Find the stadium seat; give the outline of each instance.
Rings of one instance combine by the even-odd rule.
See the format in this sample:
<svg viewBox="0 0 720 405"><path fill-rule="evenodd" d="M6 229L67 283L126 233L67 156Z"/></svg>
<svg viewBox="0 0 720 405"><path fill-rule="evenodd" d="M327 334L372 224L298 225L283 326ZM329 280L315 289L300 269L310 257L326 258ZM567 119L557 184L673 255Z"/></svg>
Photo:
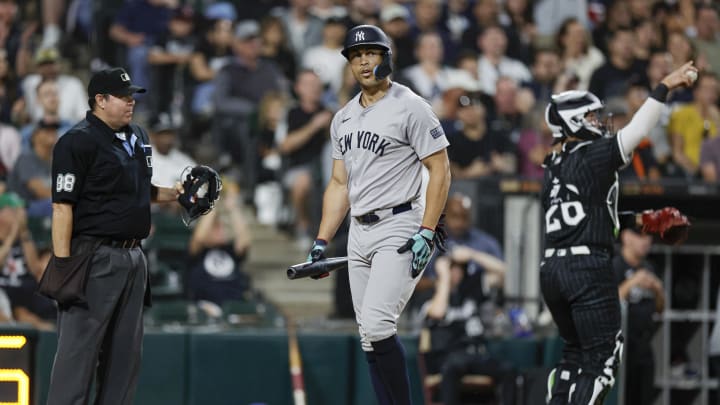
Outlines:
<svg viewBox="0 0 720 405"><path fill-rule="evenodd" d="M51 218L47 217L28 217L28 227L31 233L33 241L37 247L51 247Z"/></svg>
<svg viewBox="0 0 720 405"><path fill-rule="evenodd" d="M420 334L418 346L418 366L423 387L423 393L425 400L425 405L443 405L437 398L442 379L442 375L432 370L428 370L427 366L426 357L430 352L431 346L431 334L429 329L423 328ZM461 380L463 395L471 396L475 402L463 402L464 404L471 405L475 404L480 405L490 403L494 403L495 399L494 390L494 381L492 377L485 375L468 374L463 376Z"/></svg>
<svg viewBox="0 0 720 405"><path fill-rule="evenodd" d="M151 326L184 325L193 325L202 324L205 320L204 314L191 302L186 300L173 300L163 301L154 301L152 307L148 308L145 314L147 324Z"/></svg>

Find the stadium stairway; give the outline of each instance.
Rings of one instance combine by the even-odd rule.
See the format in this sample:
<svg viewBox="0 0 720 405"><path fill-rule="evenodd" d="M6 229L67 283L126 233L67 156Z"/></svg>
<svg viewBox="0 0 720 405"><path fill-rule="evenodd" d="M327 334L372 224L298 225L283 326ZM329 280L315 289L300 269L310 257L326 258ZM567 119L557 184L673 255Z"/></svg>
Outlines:
<svg viewBox="0 0 720 405"><path fill-rule="evenodd" d="M326 318L332 311L333 280L329 277L322 280L301 279L292 281L287 279L286 272L288 266L304 261L307 255L307 249L300 249L292 238L268 225L264 225L250 219L253 215L247 215L253 239L246 269L252 280L253 287L278 306L286 313L299 321L308 321Z"/></svg>

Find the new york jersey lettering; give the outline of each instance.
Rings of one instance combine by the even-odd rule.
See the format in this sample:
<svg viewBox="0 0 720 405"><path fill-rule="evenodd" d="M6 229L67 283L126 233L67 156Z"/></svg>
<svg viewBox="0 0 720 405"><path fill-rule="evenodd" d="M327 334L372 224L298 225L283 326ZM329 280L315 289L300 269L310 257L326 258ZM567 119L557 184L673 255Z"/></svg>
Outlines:
<svg viewBox="0 0 720 405"><path fill-rule="evenodd" d="M390 145L390 141L375 133L361 130L357 132L355 148L361 150L368 150L379 156L383 156L385 152L385 148ZM353 137L355 133L351 132L338 139L339 148L342 155L353 148Z"/></svg>

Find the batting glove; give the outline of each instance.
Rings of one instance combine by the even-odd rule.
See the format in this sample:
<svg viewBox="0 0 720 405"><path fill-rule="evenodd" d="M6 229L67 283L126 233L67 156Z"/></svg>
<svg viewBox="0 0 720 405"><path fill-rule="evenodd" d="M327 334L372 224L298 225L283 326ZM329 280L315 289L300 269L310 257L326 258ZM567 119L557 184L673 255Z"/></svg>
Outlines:
<svg viewBox="0 0 720 405"><path fill-rule="evenodd" d="M421 228L418 232L411 237L406 243L397 250L398 253L403 253L408 251L412 251L413 258L411 264L411 274L412 278L416 278L424 269L428 263L433 252L433 240L436 232L426 228Z"/></svg>
<svg viewBox="0 0 720 405"><path fill-rule="evenodd" d="M327 246L327 241L320 239L316 239L313 244L308 255L307 260L309 263L310 261L315 262L325 258L324 252ZM325 272L311 277L313 279L318 279L323 278L329 276L329 272Z"/></svg>

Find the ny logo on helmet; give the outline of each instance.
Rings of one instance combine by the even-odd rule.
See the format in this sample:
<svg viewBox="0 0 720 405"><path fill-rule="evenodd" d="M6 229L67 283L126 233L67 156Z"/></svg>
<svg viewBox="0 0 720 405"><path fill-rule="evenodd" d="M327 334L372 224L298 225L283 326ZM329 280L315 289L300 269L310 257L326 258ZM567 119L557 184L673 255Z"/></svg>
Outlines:
<svg viewBox="0 0 720 405"><path fill-rule="evenodd" d="M355 34L355 42L358 42L365 41L365 35L364 31L357 31Z"/></svg>

